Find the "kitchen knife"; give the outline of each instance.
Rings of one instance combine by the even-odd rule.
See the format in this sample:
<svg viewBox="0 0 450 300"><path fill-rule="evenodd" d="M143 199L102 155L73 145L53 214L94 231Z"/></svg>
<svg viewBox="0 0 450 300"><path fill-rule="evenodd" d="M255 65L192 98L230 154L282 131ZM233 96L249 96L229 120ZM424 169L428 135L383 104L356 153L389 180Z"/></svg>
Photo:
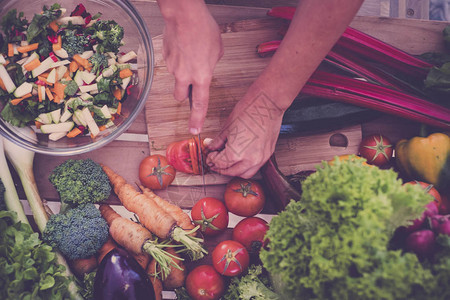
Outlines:
<svg viewBox="0 0 450 300"><path fill-rule="evenodd" d="M202 145L203 143L200 136L200 134L199 132L197 136L198 140L198 146L200 154L200 167L202 178L202 182L204 195L206 195L206 185L205 181L204 162ZM188 97L189 99L190 110L192 110L192 90L193 88L192 83L189 87Z"/></svg>

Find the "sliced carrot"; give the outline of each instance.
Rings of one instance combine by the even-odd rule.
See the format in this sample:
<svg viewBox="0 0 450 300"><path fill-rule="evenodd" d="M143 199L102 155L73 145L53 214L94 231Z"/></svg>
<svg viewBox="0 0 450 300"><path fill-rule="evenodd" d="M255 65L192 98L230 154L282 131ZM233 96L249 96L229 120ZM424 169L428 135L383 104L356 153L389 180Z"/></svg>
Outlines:
<svg viewBox="0 0 450 300"><path fill-rule="evenodd" d="M8 45L8 56L10 57L14 56L14 44L10 43Z"/></svg>
<svg viewBox="0 0 450 300"><path fill-rule="evenodd" d="M38 85L37 92L38 90L38 98L39 102L42 102L43 100L43 96L41 92L41 86Z"/></svg>
<svg viewBox="0 0 450 300"><path fill-rule="evenodd" d="M106 130L106 126L105 125L101 125L100 127L99 125L99 131L103 131Z"/></svg>
<svg viewBox="0 0 450 300"><path fill-rule="evenodd" d="M61 35L58 35L57 39L57 43L53 44L52 43L52 47L53 51L56 51L61 49L62 47L62 40Z"/></svg>
<svg viewBox="0 0 450 300"><path fill-rule="evenodd" d="M76 137L78 135L82 133L82 132L78 127L74 127L70 132L68 132L66 136L70 138Z"/></svg>
<svg viewBox="0 0 450 300"><path fill-rule="evenodd" d="M5 86L3 81L0 77L0 88L5 91L6 91L6 86Z"/></svg>
<svg viewBox="0 0 450 300"><path fill-rule="evenodd" d="M23 53L32 51L37 49L39 45L39 43L34 43L32 44L31 44L23 46L18 47L17 50L19 53Z"/></svg>
<svg viewBox="0 0 450 300"><path fill-rule="evenodd" d="M68 81L72 80L72 78L71 78L69 70L67 70L63 76L64 79Z"/></svg>
<svg viewBox="0 0 450 300"><path fill-rule="evenodd" d="M122 92L120 88L115 88L113 92L114 97L118 100L121 100L122 98Z"/></svg>
<svg viewBox="0 0 450 300"><path fill-rule="evenodd" d="M48 98L50 101L54 100L54 97L52 93L48 87L46 87L45 92L46 90L46 94Z"/></svg>
<svg viewBox="0 0 450 300"><path fill-rule="evenodd" d="M39 66L41 63L39 59L40 58L37 58L28 63L24 65L25 70L30 71L31 71Z"/></svg>
<svg viewBox="0 0 450 300"><path fill-rule="evenodd" d="M48 78L48 77L50 73L50 71L46 71L48 72L43 73L40 75L38 76L43 78L45 79Z"/></svg>
<svg viewBox="0 0 450 300"><path fill-rule="evenodd" d="M53 92L54 93L61 99L65 98L64 97L64 91L66 87L66 85L60 82L56 82L54 85Z"/></svg>
<svg viewBox="0 0 450 300"><path fill-rule="evenodd" d="M47 85L51 84L49 83L48 83L46 78L39 75L38 78L38 80L43 82Z"/></svg>
<svg viewBox="0 0 450 300"><path fill-rule="evenodd" d="M90 67L90 62L86 59L82 57L78 54L76 54L73 56L73 60L75 60L78 64L84 68L86 68Z"/></svg>
<svg viewBox="0 0 450 300"><path fill-rule="evenodd" d="M35 125L37 129L41 129L40 128L43 123L39 122L40 121L35 121Z"/></svg>
<svg viewBox="0 0 450 300"><path fill-rule="evenodd" d="M116 113L118 115L120 115L122 107L122 103L120 102L119 101Z"/></svg>
<svg viewBox="0 0 450 300"><path fill-rule="evenodd" d="M59 30L59 26L56 21L55 19L54 21L52 21L49 25L50 28L55 32L57 32Z"/></svg>
<svg viewBox="0 0 450 300"><path fill-rule="evenodd" d="M69 65L69 70L72 74L73 73L77 71L79 67L78 63L74 60L72 60Z"/></svg>
<svg viewBox="0 0 450 300"><path fill-rule="evenodd" d="M62 98L58 95L56 94L54 94L54 97L53 102L59 104Z"/></svg>
<svg viewBox="0 0 450 300"><path fill-rule="evenodd" d="M9 102L13 105L16 105L20 103L23 100L28 98L32 96L32 94L30 93L27 94L22 97L13 99Z"/></svg>
<svg viewBox="0 0 450 300"><path fill-rule="evenodd" d="M128 68L124 69L119 72L119 77L123 79L124 78L125 78L129 77L133 75L132 71Z"/></svg>

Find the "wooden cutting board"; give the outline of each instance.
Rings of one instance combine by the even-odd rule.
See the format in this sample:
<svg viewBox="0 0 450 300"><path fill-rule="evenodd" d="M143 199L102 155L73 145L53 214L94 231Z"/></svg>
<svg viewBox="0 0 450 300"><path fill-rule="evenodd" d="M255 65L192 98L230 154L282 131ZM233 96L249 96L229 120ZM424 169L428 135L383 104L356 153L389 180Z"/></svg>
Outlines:
<svg viewBox="0 0 450 300"><path fill-rule="evenodd" d="M220 130L235 104L244 94L250 85L267 64L270 58L262 58L257 55L255 49L259 43L280 38L278 31L286 25L285 21L268 17L254 20L246 20L222 25L222 36L225 54L216 66L210 90L210 99L208 112L204 127L203 137L214 137ZM158 36L153 39L155 54L155 67L154 80L149 98L146 104L145 111L151 154L165 154L165 149L171 142L189 138L188 127L189 107L188 100L181 103L173 99L174 78L167 70L162 54L162 36ZM286 176L303 170L309 170L322 160L330 159L335 155L356 153L361 139L361 126L354 126L345 129L319 134L288 138L280 137L276 147L275 154L280 169ZM351 26L387 42L412 54L420 54L427 51L442 51L442 30L448 23L426 21L372 17L356 17ZM178 174L173 185L188 186L201 185L201 176ZM215 174L208 174L205 181L209 185L227 183L229 178ZM344 141L342 145L329 142L336 137Z"/></svg>
<svg viewBox="0 0 450 300"><path fill-rule="evenodd" d="M224 56L216 66L210 90L210 99L207 117L204 126L202 137L214 137L220 130L235 104L244 94L250 85L267 64L270 58L260 58L255 51L256 47L259 43L279 38L278 31L284 23L274 19L259 19L242 21L222 26L222 35L225 52ZM149 138L150 152L154 154L165 154L166 147L172 142L191 137L188 130L189 105L187 101L181 103L173 99L174 77L168 73L162 54L162 35L152 39L155 52L155 68L154 79L150 96L146 104L145 112ZM302 170L311 169L323 159L329 159L336 155L351 153L355 153L361 138L361 129L359 125L334 132L301 137L279 138L275 153L280 168L286 175L296 173ZM177 174L174 185L194 185L201 184L201 176ZM225 183L229 181L229 177L216 174L207 174L206 181L208 185ZM330 146L330 137L336 134L344 136L347 141L346 147Z"/></svg>

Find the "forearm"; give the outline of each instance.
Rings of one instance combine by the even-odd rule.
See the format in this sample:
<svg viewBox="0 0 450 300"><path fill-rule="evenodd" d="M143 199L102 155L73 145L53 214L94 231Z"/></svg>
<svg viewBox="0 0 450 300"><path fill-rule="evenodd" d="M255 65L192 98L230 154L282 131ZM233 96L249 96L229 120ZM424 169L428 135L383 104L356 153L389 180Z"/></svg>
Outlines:
<svg viewBox="0 0 450 300"><path fill-rule="evenodd" d="M287 109L299 92L347 27L362 4L363 0L300 0L295 15L285 36L280 46L272 58L269 64L254 84L262 89L270 98L275 100L278 107L283 110Z"/></svg>

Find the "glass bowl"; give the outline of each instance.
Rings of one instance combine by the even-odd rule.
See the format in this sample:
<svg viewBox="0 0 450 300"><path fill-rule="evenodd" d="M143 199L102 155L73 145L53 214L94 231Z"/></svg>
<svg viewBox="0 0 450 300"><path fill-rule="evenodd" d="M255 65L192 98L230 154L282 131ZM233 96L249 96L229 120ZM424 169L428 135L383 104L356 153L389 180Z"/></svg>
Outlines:
<svg viewBox="0 0 450 300"><path fill-rule="evenodd" d="M23 131L0 119L0 134L9 140L27 149L38 153L57 156L77 155L95 150L109 143L126 131L143 109L149 94L153 78L154 56L151 38L145 23L131 3L126 0L78 0L74 1L68 0L40 1L34 0L0 0L0 18L13 8L20 12L24 12L26 19L31 21L33 15L39 12L45 4L48 8L56 2L68 10L66 15L75 8L81 2L91 14L102 13L101 20L114 20L124 28L124 44L120 49L121 53L133 50L137 53L137 67L135 84L123 104L120 116L114 120L115 125L101 132L94 138L87 136L78 136L74 138L65 137L56 141L49 140L47 135L36 130L37 140L23 134Z"/></svg>

